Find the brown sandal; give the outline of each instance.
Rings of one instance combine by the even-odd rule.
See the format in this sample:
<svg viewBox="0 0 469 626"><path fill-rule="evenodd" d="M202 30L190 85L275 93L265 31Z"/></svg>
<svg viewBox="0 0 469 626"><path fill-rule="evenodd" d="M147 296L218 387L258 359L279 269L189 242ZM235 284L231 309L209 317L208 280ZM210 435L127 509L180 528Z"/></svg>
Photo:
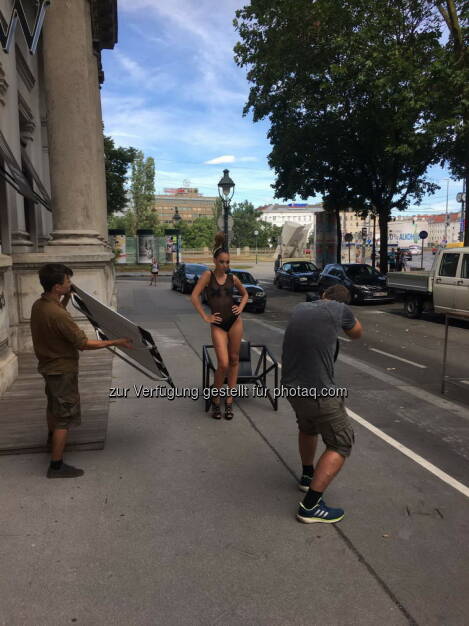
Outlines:
<svg viewBox="0 0 469 626"><path fill-rule="evenodd" d="M226 404L225 409L224 419L229 420L233 419L234 415L232 405L232 403L228 404Z"/></svg>

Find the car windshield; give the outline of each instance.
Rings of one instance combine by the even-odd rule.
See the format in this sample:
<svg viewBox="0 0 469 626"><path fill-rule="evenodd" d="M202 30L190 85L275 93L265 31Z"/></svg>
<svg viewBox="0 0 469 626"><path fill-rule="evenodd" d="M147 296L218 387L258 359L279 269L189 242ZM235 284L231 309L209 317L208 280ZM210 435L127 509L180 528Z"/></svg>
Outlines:
<svg viewBox="0 0 469 626"><path fill-rule="evenodd" d="M365 283L370 281L375 282L381 275L378 271L367 265L352 265L344 268L347 276L349 279L356 283Z"/></svg>
<svg viewBox="0 0 469 626"><path fill-rule="evenodd" d="M208 269L208 267L203 265L190 264L185 266L185 271L188 273L201 273Z"/></svg>
<svg viewBox="0 0 469 626"><path fill-rule="evenodd" d="M317 268L312 263L308 262L294 262L292 263L291 264L291 269L295 272L301 273L304 272L312 272L316 270Z"/></svg>
<svg viewBox="0 0 469 626"><path fill-rule="evenodd" d="M246 284L255 284L255 280L252 275L247 272L240 272L236 271L238 272L233 272L233 275L237 277L240 281L241 283Z"/></svg>

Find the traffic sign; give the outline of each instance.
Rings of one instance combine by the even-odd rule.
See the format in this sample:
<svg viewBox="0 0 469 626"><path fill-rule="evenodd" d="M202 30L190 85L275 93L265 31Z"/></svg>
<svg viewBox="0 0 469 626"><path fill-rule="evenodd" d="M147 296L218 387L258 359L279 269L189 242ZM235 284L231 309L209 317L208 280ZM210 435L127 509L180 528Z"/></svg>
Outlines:
<svg viewBox="0 0 469 626"><path fill-rule="evenodd" d="M361 231L362 237L363 238L365 238L367 235L367 229L366 227L362 227Z"/></svg>
<svg viewBox="0 0 469 626"><path fill-rule="evenodd" d="M457 202L461 203L466 201L466 193L464 192L459 192L456 197Z"/></svg>
<svg viewBox="0 0 469 626"><path fill-rule="evenodd" d="M423 240L427 238L428 238L428 232L423 230L419 232L419 238Z"/></svg>
<svg viewBox="0 0 469 626"><path fill-rule="evenodd" d="M222 231L224 230L224 218L221 214L218 218L217 223L218 228ZM230 214L228 217L228 231L231 232L233 228L234 220L233 218Z"/></svg>
<svg viewBox="0 0 469 626"><path fill-rule="evenodd" d="M353 234L351 233L346 233L344 237L344 239L346 242L350 242L353 241Z"/></svg>

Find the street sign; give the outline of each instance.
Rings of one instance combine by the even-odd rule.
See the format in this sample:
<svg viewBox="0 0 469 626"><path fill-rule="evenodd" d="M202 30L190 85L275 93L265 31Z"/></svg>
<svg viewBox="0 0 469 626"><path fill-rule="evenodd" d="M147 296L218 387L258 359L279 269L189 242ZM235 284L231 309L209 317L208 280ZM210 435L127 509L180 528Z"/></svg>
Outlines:
<svg viewBox="0 0 469 626"><path fill-rule="evenodd" d="M224 220L223 215L218 216L217 225L219 229L219 230L223 231L224 229ZM230 214L228 217L228 231L231 232L233 228L233 224L234 222L233 218Z"/></svg>
<svg viewBox="0 0 469 626"><path fill-rule="evenodd" d="M179 234L180 231L177 229L165 229L165 231L164 231L166 236L175 235Z"/></svg>
<svg viewBox="0 0 469 626"><path fill-rule="evenodd" d="M350 242L353 241L353 234L351 233L346 233L344 237L344 239L346 242Z"/></svg>
<svg viewBox="0 0 469 626"><path fill-rule="evenodd" d="M362 238L366 238L367 234L367 228L365 227L364 226L361 230Z"/></svg>
<svg viewBox="0 0 469 626"><path fill-rule="evenodd" d="M423 240L427 238L428 238L428 232L423 230L419 232L419 238Z"/></svg>
<svg viewBox="0 0 469 626"><path fill-rule="evenodd" d="M456 197L457 202L461 203L462 202L466 203L466 193L464 192L459 192Z"/></svg>

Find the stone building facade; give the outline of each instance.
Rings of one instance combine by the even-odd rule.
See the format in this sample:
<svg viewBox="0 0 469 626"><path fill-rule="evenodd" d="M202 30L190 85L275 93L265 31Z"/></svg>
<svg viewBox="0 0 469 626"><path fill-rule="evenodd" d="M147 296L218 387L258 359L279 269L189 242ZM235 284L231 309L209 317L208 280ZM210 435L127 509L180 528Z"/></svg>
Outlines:
<svg viewBox="0 0 469 626"><path fill-rule="evenodd" d="M42 291L37 277L38 267L47 262L63 262L73 269L75 282L105 302L112 303L114 284L112 253L107 243L106 198L100 87L102 80L101 49L113 47L117 40L117 0L76 0L70 1L0 0L0 20L2 39L0 51L0 395L17 377L18 354L32 349L29 325L31 305ZM21 20L5 45L8 27L16 12L23 12L32 34L39 8L46 12L37 49L32 51Z"/></svg>
<svg viewBox="0 0 469 626"><path fill-rule="evenodd" d="M159 194L155 195L152 209L158 216L160 222L166 226L173 223L173 216L175 212L175 208L178 208L179 214L184 222L190 224L196 219L200 217L206 217L213 218L216 199L216 197L204 196L195 188L182 187L177 189L169 189L163 194Z"/></svg>

